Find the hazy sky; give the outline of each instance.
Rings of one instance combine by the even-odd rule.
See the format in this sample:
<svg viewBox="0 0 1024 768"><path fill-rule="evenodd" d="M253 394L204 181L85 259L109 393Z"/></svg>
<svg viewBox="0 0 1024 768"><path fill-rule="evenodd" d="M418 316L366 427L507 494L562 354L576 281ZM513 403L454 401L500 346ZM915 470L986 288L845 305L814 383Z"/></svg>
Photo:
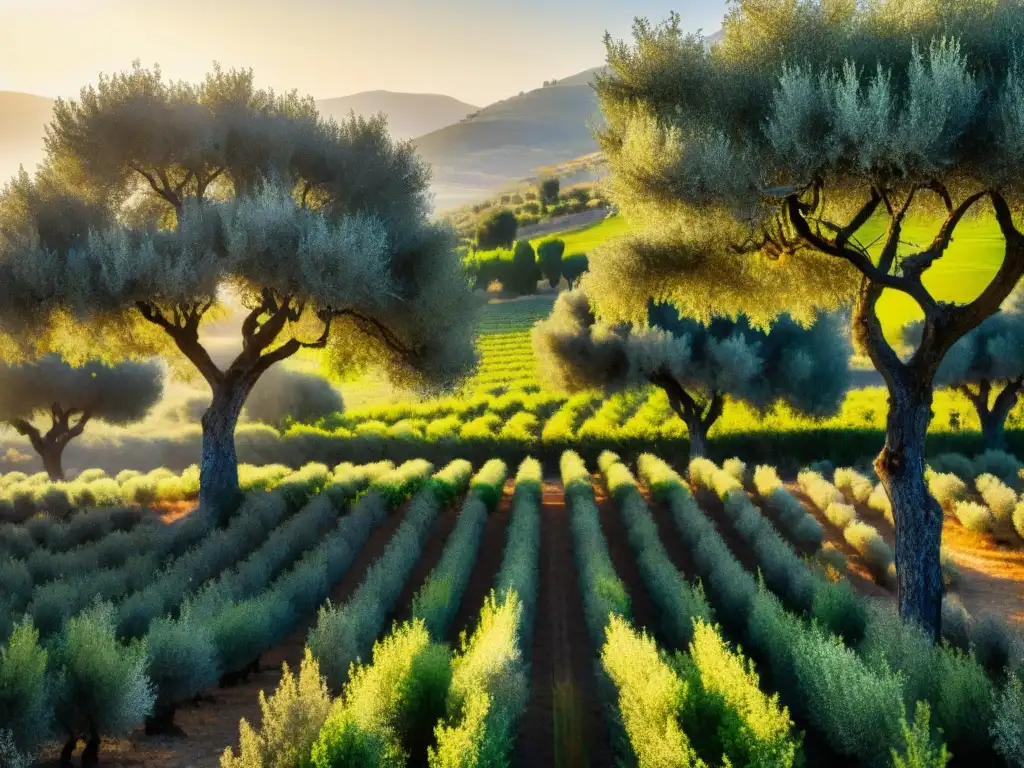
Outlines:
<svg viewBox="0 0 1024 768"><path fill-rule="evenodd" d="M627 37L634 15L663 20L672 9L681 11L686 29L716 32L725 8L724 0L344 0L0 0L0 88L49 96L75 96L82 85L95 82L98 73L125 70L136 57L147 65L159 63L167 78L198 81L215 59L225 66L253 67L260 85L300 91L320 99L374 89L443 93L480 106L540 86L543 80L566 76L603 63L602 35L607 28L615 37Z"/></svg>

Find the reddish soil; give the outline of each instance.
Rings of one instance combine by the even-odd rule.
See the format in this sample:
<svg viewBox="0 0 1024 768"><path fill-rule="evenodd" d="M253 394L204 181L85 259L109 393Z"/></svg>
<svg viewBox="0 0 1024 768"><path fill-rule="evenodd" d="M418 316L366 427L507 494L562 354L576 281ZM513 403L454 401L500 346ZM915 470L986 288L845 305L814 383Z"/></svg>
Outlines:
<svg viewBox="0 0 1024 768"><path fill-rule="evenodd" d="M794 482L784 486L823 527L823 543L829 543L847 558L846 578L857 593L875 597L893 597L893 592L873 580L870 572L859 553L847 542L839 528L829 521L826 517L801 490ZM862 507L856 506L858 517L874 525L885 539L885 526L870 516L862 516ZM891 547L894 542L888 540ZM885 518L880 518L883 523Z"/></svg>
<svg viewBox="0 0 1024 768"><path fill-rule="evenodd" d="M623 583L629 597L633 625L637 630L645 629L663 646L666 638L661 631L657 608L646 589L635 558L629 543L628 533L617 504L608 494L604 484L598 475L593 480L595 495L599 510L601 526L607 541L610 558L617 576Z"/></svg>
<svg viewBox="0 0 1024 768"><path fill-rule="evenodd" d="M471 632L475 626L485 600L492 590L495 578L501 566L506 542L506 534L511 510L514 479L508 478L503 489L503 495L494 511L489 514L482 536L475 564L458 610L449 628L447 639L456 645L462 632Z"/></svg>
<svg viewBox="0 0 1024 768"><path fill-rule="evenodd" d="M458 519L461 506L459 502L454 502L443 510L425 545L420 558L410 575L397 602L394 617L396 622L408 621L412 615L412 603L413 599L439 561L450 534Z"/></svg>
<svg viewBox="0 0 1024 768"><path fill-rule="evenodd" d="M596 655L587 633L580 586L575 565L570 520L561 483L549 480L544 483L542 496L538 594L531 649L531 700L518 725L518 735L512 765L521 768L556 766L560 768L609 767L614 765L610 747L609 736L598 693L594 662Z"/></svg>
<svg viewBox="0 0 1024 768"><path fill-rule="evenodd" d="M104 739L100 753L101 764L112 768L123 766L142 766L164 768L216 768L225 747L237 747L239 720L244 717L257 728L261 720L259 693L273 694L281 677L281 663L287 663L296 673L301 662L308 631L318 617L314 614L282 643L261 656L259 673L250 675L248 680L232 687L211 689L196 704L180 707L174 720L186 736L150 737L137 730L125 739ZM404 505L385 520L371 535L343 578L333 589L330 598L333 603L344 602L360 584L367 569L382 553L394 532L404 518L408 505ZM58 765L56 748L45 753L41 765L49 768Z"/></svg>
<svg viewBox="0 0 1024 768"><path fill-rule="evenodd" d="M959 569L959 579L953 590L962 600L969 613L973 616L990 613L1004 617L1019 629L1024 629L1024 549L997 544L990 536L979 536L968 531L953 516L947 516L944 521L942 541Z"/></svg>

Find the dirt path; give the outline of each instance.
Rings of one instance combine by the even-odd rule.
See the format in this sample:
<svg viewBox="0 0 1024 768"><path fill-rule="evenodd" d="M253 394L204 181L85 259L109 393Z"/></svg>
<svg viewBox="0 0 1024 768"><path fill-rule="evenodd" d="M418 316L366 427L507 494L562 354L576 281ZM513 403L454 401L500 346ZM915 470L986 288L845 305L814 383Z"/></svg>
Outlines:
<svg viewBox="0 0 1024 768"><path fill-rule="evenodd" d="M956 520L947 515L943 527L942 542L959 569L959 579L953 590L962 600L969 613L974 616L990 613L1004 617L1020 631L1024 631L1024 549L997 544L990 536L981 537L968 531Z"/></svg>
<svg viewBox="0 0 1024 768"><path fill-rule="evenodd" d="M472 632L476 625L480 611L487 596L492 590L495 578L501 566L506 540L506 536L511 510L514 479L509 477L505 483L502 497L494 511L488 515L473 570L458 610L449 628L449 639L456 647L462 631Z"/></svg>
<svg viewBox="0 0 1024 768"><path fill-rule="evenodd" d="M519 722L517 739L512 765L521 768L556 766L560 768L611 768L614 764L594 672L595 654L586 630L581 591L574 559L570 520L561 482L549 480L544 482L542 498L538 597L531 651L531 700Z"/></svg>
<svg viewBox="0 0 1024 768"><path fill-rule="evenodd" d="M139 730L124 739L104 739L100 754L101 764L111 768L137 766L160 768L217 768L224 748L237 746L240 719L244 717L255 727L260 724L259 691L272 694L280 680L282 663L287 662L291 669L298 671L309 629L316 623L317 615L313 614L284 641L261 657L259 672L251 675L247 681L231 687L211 689L195 704L183 706L178 710L175 720L185 737L146 736ZM405 516L408 503L387 517L371 535L340 582L333 588L330 598L336 605L348 598L360 584L367 569L381 554ZM58 764L55 751L46 755L40 764L49 768Z"/></svg>

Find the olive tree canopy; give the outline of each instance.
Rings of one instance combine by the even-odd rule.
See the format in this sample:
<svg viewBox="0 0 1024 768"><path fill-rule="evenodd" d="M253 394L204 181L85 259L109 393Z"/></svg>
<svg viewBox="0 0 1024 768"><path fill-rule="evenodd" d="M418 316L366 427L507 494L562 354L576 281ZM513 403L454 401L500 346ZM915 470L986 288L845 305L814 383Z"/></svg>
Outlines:
<svg viewBox="0 0 1024 768"><path fill-rule="evenodd" d="M82 90L79 101L58 101L47 135L47 162L34 180L23 173L0 197L0 347L8 358L56 350L71 358L100 348L106 358L128 358L176 349L209 384L213 401L204 415L200 491L214 508L229 510L239 498L233 432L246 396L265 369L305 348L323 348L338 369L378 366L404 385L443 386L460 377L474 362L472 300L449 230L428 221L428 171L409 144L391 140L383 117L366 120L352 117L340 124L320 119L312 100L255 89L251 72L214 70L201 85L164 82L159 71L135 67ZM198 339L201 324L216 314L225 292L239 295L249 311L241 327L242 351L227 367L218 367Z"/></svg>
<svg viewBox="0 0 1024 768"><path fill-rule="evenodd" d="M80 436L91 419L112 424L128 424L143 419L160 398L163 391L163 369L159 363L126 362L111 366L93 361L74 368L57 355L48 355L39 360L17 365L0 365L0 419L29 440L40 456L51 479L63 479L62 454L69 441ZM51 425L45 430L32 422L40 416L48 417Z"/></svg>
<svg viewBox="0 0 1024 768"><path fill-rule="evenodd" d="M1024 315L1018 303L991 316L956 342L945 356L936 374L936 384L953 388L962 393L977 411L986 449L1003 449L1005 422L1024 388ZM916 322L904 327L904 342L915 345L920 343L924 323Z"/></svg>
<svg viewBox="0 0 1024 768"><path fill-rule="evenodd" d="M268 371L256 384L245 406L245 414L248 419L265 423L280 428L287 426L290 422L312 424L321 419L343 411L344 405L341 393L325 378L314 373L290 369L283 366L276 366Z"/></svg>
<svg viewBox="0 0 1024 768"><path fill-rule="evenodd" d="M785 316L778 318L768 331L754 329L743 316L736 320L718 318L707 324L683 317L670 305L649 303L647 323L638 327L628 323L606 324L596 321L585 291L577 290L561 294L550 317L535 326L533 338L541 378L559 390L578 391L595 388L611 391L650 383L665 390L674 411L688 426L691 456L705 456L707 432L722 413L726 399L744 402L763 412L777 403L785 403L797 410L817 417L833 414L840 406L849 385L850 348L836 317L827 314L806 330Z"/></svg>
<svg viewBox="0 0 1024 768"><path fill-rule="evenodd" d="M639 232L608 248L585 281L600 317L642 321L648 296L675 304L684 314L701 317L742 312L761 325L783 310L805 323L815 311L854 301L854 338L882 374L891 393L886 442L875 466L892 503L897 527L896 556L900 611L938 637L942 581L938 558L942 513L924 483L924 447L935 373L949 347L996 310L1024 273L1024 236L1013 219L1024 204L1024 55L1018 49L1024 27L1022 0L879 0L867 4L834 0L736 0L726 17L721 43L682 33L677 15L658 27L638 20L632 44L606 39L609 73L598 77L596 89L607 122L598 139L609 160L613 198ZM996 274L975 300L963 305L941 301L921 278L944 255L963 216L987 213L1005 241L1005 256ZM885 289L906 294L925 317L921 342L908 359L901 359L883 336L876 303ZM910 220L934 222L932 239L918 247L901 247L903 227Z"/></svg>

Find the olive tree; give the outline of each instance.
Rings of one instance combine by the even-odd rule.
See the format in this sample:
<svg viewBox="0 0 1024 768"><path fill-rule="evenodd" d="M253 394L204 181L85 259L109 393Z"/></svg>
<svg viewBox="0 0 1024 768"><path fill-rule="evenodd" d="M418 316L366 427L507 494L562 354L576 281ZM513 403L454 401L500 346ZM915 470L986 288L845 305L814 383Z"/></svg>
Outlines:
<svg viewBox="0 0 1024 768"><path fill-rule="evenodd" d="M128 424L143 419L159 400L163 390L163 368L157 363L124 362L113 366L92 360L79 367L72 367L58 355L48 355L40 359L15 365L0 365L0 420L28 439L42 460L44 468L52 480L63 480L62 455L69 442L82 434L91 419L112 424ZM49 418L49 426L37 426L38 417Z"/></svg>
<svg viewBox="0 0 1024 768"><path fill-rule="evenodd" d="M310 424L342 411L344 406L341 393L325 378L316 374L277 366L269 370L255 385L245 405L245 414L248 419L261 422L282 428L292 422Z"/></svg>
<svg viewBox="0 0 1024 768"><path fill-rule="evenodd" d="M753 328L746 318L718 318L706 324L682 316L670 305L649 303L647 322L640 326L627 323L606 324L596 320L585 291L575 290L561 294L550 317L534 326L533 341L541 378L557 389L574 392L594 388L613 391L650 383L664 390L675 413L687 426L691 458L707 455L707 432L721 415L727 399L747 404L763 412L777 403L785 403L799 412L823 417L837 412L849 385L850 347L835 316L826 315L806 329L785 317L778 318L767 331Z"/></svg>
<svg viewBox="0 0 1024 768"><path fill-rule="evenodd" d="M199 85L165 82L158 71L135 67L82 90L78 101L58 101L46 133L47 161L33 180L23 172L0 197L0 349L7 358L49 350L71 355L98 348L109 358L158 353L206 380L212 401L202 418L201 496L210 507L227 515L239 498L234 432L238 416L253 386L267 369L305 349L321 349L336 369L350 371L373 365L403 385L427 388L452 383L474 364L472 299L449 228L428 221L428 170L409 144L391 140L383 117L366 120L353 116L339 124L321 119L312 100L255 89L251 71L214 71ZM241 350L228 366L218 366L199 338L203 323L217 316L229 296L238 296L248 311L240 327Z"/></svg>
<svg viewBox="0 0 1024 768"><path fill-rule="evenodd" d="M993 315L958 340L948 351L938 369L935 380L937 385L954 388L965 396L976 410L981 427L985 449L1002 450L1005 445L1005 423L1010 412L1017 403L1024 386L1024 314L1015 307L1005 309ZM923 329L923 322L916 322L904 327L904 342L915 345L919 344Z"/></svg>
<svg viewBox="0 0 1024 768"><path fill-rule="evenodd" d="M638 319L650 294L696 316L743 312L760 325L782 310L805 322L816 309L833 309L853 299L853 338L883 376L890 395L885 444L874 465L895 512L899 613L939 637L942 583L939 555L942 515L924 480L924 449L937 370L950 347L996 311L1024 273L1024 236L1013 220L1024 201L1024 63L1018 51L1024 11L1022 3L930 0L847 3L818 0L736 0L727 15L721 41L710 45L681 31L677 15L660 25L636 22L633 43L606 39L609 70L595 84L606 123L598 139L608 158L614 201L641 231L617 243L593 263L586 283L602 318ZM1003 262L977 298L965 304L941 300L925 283L924 276L946 253L959 223L968 215L988 215L1006 245ZM909 356L901 357L884 337L877 303L885 290L904 294L918 306L924 319L920 344ZM909 221L934 224L931 236L920 246L907 246L901 236Z"/></svg>

